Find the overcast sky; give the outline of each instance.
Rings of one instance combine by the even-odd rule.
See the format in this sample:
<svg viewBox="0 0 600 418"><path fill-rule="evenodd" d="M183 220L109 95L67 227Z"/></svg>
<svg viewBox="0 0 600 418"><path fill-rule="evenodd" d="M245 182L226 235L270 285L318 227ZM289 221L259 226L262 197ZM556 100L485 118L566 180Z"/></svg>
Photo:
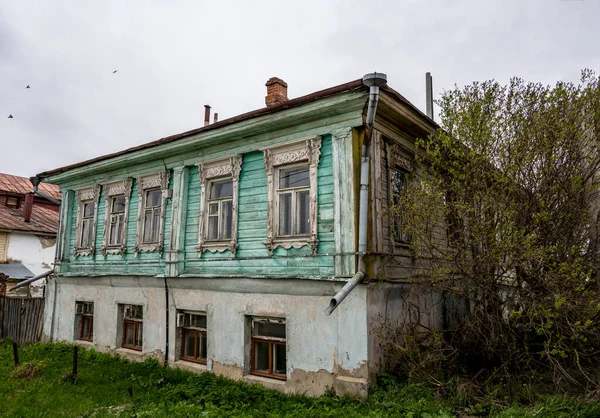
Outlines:
<svg viewBox="0 0 600 418"><path fill-rule="evenodd" d="M264 106L265 81L274 75L288 82L290 99L359 78L372 71L387 73L389 85L424 110L424 73L432 72L436 97L443 89L492 78L505 82L512 76L553 84L557 79L577 81L582 68L600 69L600 0L490 0L454 1L442 0L336 1L314 0L292 1L150 1L103 1L0 0L0 172L27 176L202 126L205 103L212 105L223 119Z"/></svg>

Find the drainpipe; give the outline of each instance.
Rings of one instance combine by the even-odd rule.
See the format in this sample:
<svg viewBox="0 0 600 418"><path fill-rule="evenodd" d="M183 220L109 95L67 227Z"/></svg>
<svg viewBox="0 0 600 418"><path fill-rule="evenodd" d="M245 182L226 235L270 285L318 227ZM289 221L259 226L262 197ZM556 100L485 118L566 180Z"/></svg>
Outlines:
<svg viewBox="0 0 600 418"><path fill-rule="evenodd" d="M54 272L54 269L53 269L28 279L24 280L20 282L8 291L12 291L24 286L28 285L33 282L44 278L48 276Z"/></svg>
<svg viewBox="0 0 600 418"><path fill-rule="evenodd" d="M358 267L357 271L354 275L338 293L331 299L330 304L324 312L329 316L346 297L366 276L364 258L367 248L367 243L369 176L369 162L370 140L378 102L379 100L379 88L387 83L387 77L385 74L376 72L367 74L363 77L363 84L371 89L370 90L366 122L367 129L362 149L361 164L360 187L359 220L358 254Z"/></svg>
<svg viewBox="0 0 600 418"><path fill-rule="evenodd" d="M33 193L44 198L45 199L60 206L61 204L61 200L56 199L49 196L43 193L38 191L38 186L41 181L41 177L33 176L35 177L30 177L30 181L32 184L34 188Z"/></svg>
<svg viewBox="0 0 600 418"><path fill-rule="evenodd" d="M164 367L168 366L169 339L169 291L168 286L167 277L165 274L164 280L165 292L166 310L165 308L166 322L166 329L165 350L164 363Z"/></svg>

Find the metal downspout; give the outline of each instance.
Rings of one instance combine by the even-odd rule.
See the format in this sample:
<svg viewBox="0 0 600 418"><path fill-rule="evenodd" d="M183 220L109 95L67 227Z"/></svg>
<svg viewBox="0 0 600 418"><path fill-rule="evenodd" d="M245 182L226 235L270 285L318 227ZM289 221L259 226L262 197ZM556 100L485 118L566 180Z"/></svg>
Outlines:
<svg viewBox="0 0 600 418"><path fill-rule="evenodd" d="M168 286L167 277L166 274L164 278L165 292L165 296L166 306L165 310L166 320L166 331L165 346L164 367L168 366L169 339L169 291Z"/></svg>
<svg viewBox="0 0 600 418"><path fill-rule="evenodd" d="M379 98L379 88L387 83L387 77L385 74L376 72L367 74L363 78L363 84L370 88L368 107L366 119L366 124L367 130L362 148L361 163L359 212L358 261L358 266L357 271L354 275L338 293L332 298L328 307L326 308L325 313L329 316L346 297L366 276L365 267L364 256L367 250L368 215L369 173L370 159L369 161L370 141L371 135Z"/></svg>
<svg viewBox="0 0 600 418"><path fill-rule="evenodd" d="M8 289L9 292L25 286L35 281L42 279L46 277L54 272L54 269L52 269L28 279L22 281L9 290Z"/></svg>

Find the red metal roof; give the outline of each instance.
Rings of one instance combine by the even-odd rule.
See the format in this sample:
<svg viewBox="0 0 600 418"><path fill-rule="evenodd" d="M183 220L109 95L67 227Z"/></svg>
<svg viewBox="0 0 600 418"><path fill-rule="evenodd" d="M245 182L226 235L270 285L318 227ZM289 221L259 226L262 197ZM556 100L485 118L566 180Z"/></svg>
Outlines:
<svg viewBox="0 0 600 418"><path fill-rule="evenodd" d="M18 194L26 194L33 191L33 186L28 178L8 174L0 173L0 191ZM38 189L40 192L57 199L61 200L61 194L58 186L45 183L39 183Z"/></svg>
<svg viewBox="0 0 600 418"><path fill-rule="evenodd" d="M57 230L59 214L54 210L34 204L32 210L30 223L23 220L23 210L10 208L0 204L0 229L18 231L43 233L44 234L56 234Z"/></svg>

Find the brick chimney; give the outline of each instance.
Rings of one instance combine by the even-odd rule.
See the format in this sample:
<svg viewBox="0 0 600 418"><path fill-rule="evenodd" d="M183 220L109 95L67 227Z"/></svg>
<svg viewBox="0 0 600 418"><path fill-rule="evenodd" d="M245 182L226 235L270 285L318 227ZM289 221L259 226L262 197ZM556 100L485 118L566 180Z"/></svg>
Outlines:
<svg viewBox="0 0 600 418"><path fill-rule="evenodd" d="M265 98L265 102L267 107L275 106L284 102L288 101L287 92L287 83L280 79L276 77L271 77L266 83L267 91L267 95Z"/></svg>

